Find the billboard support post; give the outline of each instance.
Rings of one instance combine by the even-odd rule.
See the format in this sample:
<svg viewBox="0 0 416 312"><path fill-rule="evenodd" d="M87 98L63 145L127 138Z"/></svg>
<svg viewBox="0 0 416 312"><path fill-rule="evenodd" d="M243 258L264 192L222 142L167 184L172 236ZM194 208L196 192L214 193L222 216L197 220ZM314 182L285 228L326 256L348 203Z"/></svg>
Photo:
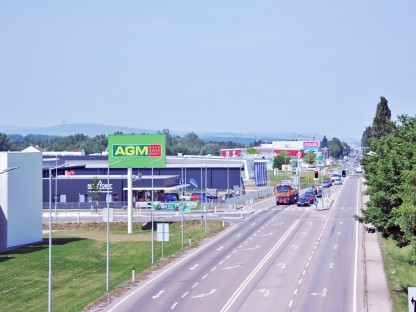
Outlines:
<svg viewBox="0 0 416 312"><path fill-rule="evenodd" d="M132 168L129 167L127 171L128 175L127 176L127 184L128 188L127 193L128 191L127 198L128 202L127 206L128 214L128 234L132 234L133 232L132 226L133 220L133 212L132 201L133 203L132 196Z"/></svg>

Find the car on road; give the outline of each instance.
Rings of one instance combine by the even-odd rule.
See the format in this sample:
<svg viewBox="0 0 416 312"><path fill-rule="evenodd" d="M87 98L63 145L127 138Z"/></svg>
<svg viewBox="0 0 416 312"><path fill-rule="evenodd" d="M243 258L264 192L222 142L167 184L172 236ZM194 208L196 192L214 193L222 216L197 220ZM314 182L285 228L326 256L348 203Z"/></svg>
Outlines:
<svg viewBox="0 0 416 312"><path fill-rule="evenodd" d="M316 197L321 198L322 196L322 189L318 189L318 191L316 195Z"/></svg>
<svg viewBox="0 0 416 312"><path fill-rule="evenodd" d="M315 194L314 190L310 189L308 190L304 193L304 197L305 195L308 199L310 204L314 204L313 203L315 199Z"/></svg>
<svg viewBox="0 0 416 312"><path fill-rule="evenodd" d="M308 197L304 195L302 196L301 196L297 202L297 205L298 207L303 206L310 206L311 204L311 203Z"/></svg>
<svg viewBox="0 0 416 312"><path fill-rule="evenodd" d="M330 187L330 183L326 180L322 182L322 186L325 188L329 188Z"/></svg>
<svg viewBox="0 0 416 312"><path fill-rule="evenodd" d="M356 169L356 173L362 173L363 172L361 167L357 167Z"/></svg>
<svg viewBox="0 0 416 312"><path fill-rule="evenodd" d="M333 183L336 185L342 185L343 183L341 178L337 178L335 179L334 179Z"/></svg>

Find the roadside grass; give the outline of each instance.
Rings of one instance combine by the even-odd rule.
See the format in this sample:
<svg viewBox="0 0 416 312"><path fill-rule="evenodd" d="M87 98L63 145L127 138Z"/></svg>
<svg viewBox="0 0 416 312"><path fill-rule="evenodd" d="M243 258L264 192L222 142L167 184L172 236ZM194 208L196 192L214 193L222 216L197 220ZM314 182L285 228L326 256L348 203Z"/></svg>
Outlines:
<svg viewBox="0 0 416 312"><path fill-rule="evenodd" d="M106 223L100 222L91 223L58 223L53 225L52 268L52 311L81 311L90 303L106 294ZM202 239L215 235L223 229L221 221L208 221L207 234L205 234L204 225L199 221L187 221L184 228L185 241L183 250L182 246L181 223L171 223L169 227L169 242L164 242L164 257L162 261L162 243L157 241L156 226L155 224L154 255L155 263L153 268L151 262L151 232L149 227L143 230L141 223L134 223L133 234L127 234L127 224L120 222L111 223L110 232L110 291L114 290L127 284L131 281L133 267L137 273L136 280L142 278L139 273L148 271L169 261L168 257L175 257L182 251L189 249L188 240L192 237L192 247L196 246ZM48 306L48 252L48 234L46 234L42 243L19 248L0 254L0 311L46 311Z"/></svg>
<svg viewBox="0 0 416 312"><path fill-rule="evenodd" d="M393 311L408 311L408 296L407 291L408 287L416 287L416 265L411 262L412 251L411 247L399 248L392 239L380 239L380 244L383 255L384 267L389 286L390 294L393 306Z"/></svg>

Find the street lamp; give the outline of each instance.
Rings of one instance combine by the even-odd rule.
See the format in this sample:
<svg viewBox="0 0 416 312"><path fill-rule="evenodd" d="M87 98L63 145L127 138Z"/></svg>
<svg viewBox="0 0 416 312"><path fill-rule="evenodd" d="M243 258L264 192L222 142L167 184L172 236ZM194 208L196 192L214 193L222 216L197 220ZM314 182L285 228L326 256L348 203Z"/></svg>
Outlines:
<svg viewBox="0 0 416 312"><path fill-rule="evenodd" d="M0 170L0 174L3 174L13 170L19 169L21 167L10 167L5 169L1 171Z"/></svg>
<svg viewBox="0 0 416 312"><path fill-rule="evenodd" d="M54 168L49 168L49 267L48 288L48 311L51 312L52 310L52 178L51 180L52 174L52 170L68 166L70 166L70 164L63 164L59 166L57 166Z"/></svg>
<svg viewBox="0 0 416 312"><path fill-rule="evenodd" d="M151 175L152 173L152 178L151 193L152 191L151 198L151 225L152 229L151 230L152 234L151 241L151 246L152 256L151 254L152 262L153 265L154 261L154 229L153 210L154 192L153 176L155 175L153 173L154 163L163 159L164 158L158 158L160 159L152 160L152 168Z"/></svg>
<svg viewBox="0 0 416 312"><path fill-rule="evenodd" d="M109 281L110 261L110 245L109 224L109 212L110 192L109 194L110 187L109 176L110 166L124 161L125 160L120 160L109 164L111 163L108 163L107 170L107 234L106 232L107 239L106 262L106 291L110 290L109 289Z"/></svg>

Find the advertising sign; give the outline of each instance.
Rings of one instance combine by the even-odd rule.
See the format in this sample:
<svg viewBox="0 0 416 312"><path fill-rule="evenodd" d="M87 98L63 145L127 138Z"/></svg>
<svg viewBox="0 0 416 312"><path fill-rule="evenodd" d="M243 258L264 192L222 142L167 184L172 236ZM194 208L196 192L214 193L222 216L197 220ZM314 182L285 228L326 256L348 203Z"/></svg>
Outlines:
<svg viewBox="0 0 416 312"><path fill-rule="evenodd" d="M254 164L254 171L255 185L258 186L267 186L267 161L255 161Z"/></svg>
<svg viewBox="0 0 416 312"><path fill-rule="evenodd" d="M318 150L319 146L319 142L317 141L304 141L303 144L303 148L306 150Z"/></svg>
<svg viewBox="0 0 416 312"><path fill-rule="evenodd" d="M159 168L166 167L166 134L139 134L125 135L108 135L108 161L111 168L152 168L150 167Z"/></svg>

